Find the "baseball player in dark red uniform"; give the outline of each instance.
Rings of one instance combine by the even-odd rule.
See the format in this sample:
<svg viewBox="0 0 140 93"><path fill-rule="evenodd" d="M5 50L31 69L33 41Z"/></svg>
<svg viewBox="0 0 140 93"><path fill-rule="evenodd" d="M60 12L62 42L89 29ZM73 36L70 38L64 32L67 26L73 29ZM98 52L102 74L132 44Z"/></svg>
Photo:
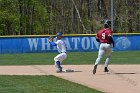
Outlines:
<svg viewBox="0 0 140 93"><path fill-rule="evenodd" d="M100 62L103 55L106 54L107 57L105 63L104 72L108 72L109 71L108 68L107 68L110 61L112 49L113 46L114 48L114 41L112 37L112 31L110 27L111 27L111 21L107 20L105 20L104 27L103 29L99 30L99 31L96 36L96 40L101 43L100 44L98 55L98 59L97 57L94 67L93 72L94 75L96 73L97 67Z"/></svg>

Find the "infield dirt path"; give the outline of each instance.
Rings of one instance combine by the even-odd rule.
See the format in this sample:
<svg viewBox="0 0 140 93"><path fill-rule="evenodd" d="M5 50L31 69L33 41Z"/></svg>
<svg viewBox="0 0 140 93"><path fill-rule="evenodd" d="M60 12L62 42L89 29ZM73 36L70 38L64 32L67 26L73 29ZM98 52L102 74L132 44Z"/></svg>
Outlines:
<svg viewBox="0 0 140 93"><path fill-rule="evenodd" d="M56 73L53 65L31 65L29 66L0 66L0 75L54 75L62 78L71 81L87 86L91 88L94 88L101 91L108 93L140 93L140 65L109 65L110 71L109 73L104 73L103 71L103 67L102 65L98 66L98 69L96 74L94 75L92 74L92 70L93 66L91 65L64 65L63 67L67 69L71 69L75 70L75 72L61 73Z"/></svg>

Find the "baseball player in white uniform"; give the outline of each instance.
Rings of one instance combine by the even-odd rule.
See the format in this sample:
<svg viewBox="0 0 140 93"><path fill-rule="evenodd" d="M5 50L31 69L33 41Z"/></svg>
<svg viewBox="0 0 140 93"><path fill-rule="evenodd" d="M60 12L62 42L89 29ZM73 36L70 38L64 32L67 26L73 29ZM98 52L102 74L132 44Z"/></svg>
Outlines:
<svg viewBox="0 0 140 93"><path fill-rule="evenodd" d="M101 60L104 54L106 54L107 57L105 63L104 72L108 72L109 70L108 69L108 65L110 61L112 49L113 46L114 48L114 41L112 37L112 30L110 29L111 25L111 21L109 20L105 20L104 27L104 28L99 31L98 32L96 36L96 39L99 43L100 41L100 46L98 54L98 58L96 60L93 71L93 74L97 73L96 72L97 67Z"/></svg>
<svg viewBox="0 0 140 93"><path fill-rule="evenodd" d="M53 46L57 46L58 52L59 54L55 57L54 57L56 72L58 73L62 72L62 69L61 64L63 60L67 58L66 49L66 44L65 44L63 40L62 42L62 33L60 32L59 31L56 35L57 41L55 42L53 42L53 38L51 36L49 39L49 43Z"/></svg>

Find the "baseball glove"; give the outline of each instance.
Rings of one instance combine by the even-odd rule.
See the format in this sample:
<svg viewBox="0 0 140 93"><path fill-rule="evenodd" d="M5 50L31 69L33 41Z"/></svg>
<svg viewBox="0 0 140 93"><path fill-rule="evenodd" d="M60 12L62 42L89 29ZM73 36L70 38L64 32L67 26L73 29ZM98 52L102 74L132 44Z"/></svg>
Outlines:
<svg viewBox="0 0 140 93"><path fill-rule="evenodd" d="M48 39L49 42L53 42L53 36L49 36Z"/></svg>

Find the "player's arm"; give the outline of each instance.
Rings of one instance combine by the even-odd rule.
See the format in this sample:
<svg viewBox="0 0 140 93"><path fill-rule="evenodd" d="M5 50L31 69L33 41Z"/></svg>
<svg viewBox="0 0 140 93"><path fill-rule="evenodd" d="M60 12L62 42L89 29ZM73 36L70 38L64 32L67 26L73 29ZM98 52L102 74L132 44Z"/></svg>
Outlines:
<svg viewBox="0 0 140 93"><path fill-rule="evenodd" d="M51 35L48 39L49 43L53 46L55 46L58 45L54 42L53 41L53 37Z"/></svg>
<svg viewBox="0 0 140 93"><path fill-rule="evenodd" d="M97 34L96 37L96 41L99 42L100 42L99 36L98 35L100 34Z"/></svg>
<svg viewBox="0 0 140 93"><path fill-rule="evenodd" d="M112 47L114 47L115 46L114 41L112 35L112 31L110 29L108 36L109 40L111 43Z"/></svg>
<svg viewBox="0 0 140 93"><path fill-rule="evenodd" d="M54 42L49 42L52 46L56 46L57 44Z"/></svg>
<svg viewBox="0 0 140 93"><path fill-rule="evenodd" d="M111 43L111 45L112 43L114 48L114 41L112 37L113 36L110 36L108 37Z"/></svg>

